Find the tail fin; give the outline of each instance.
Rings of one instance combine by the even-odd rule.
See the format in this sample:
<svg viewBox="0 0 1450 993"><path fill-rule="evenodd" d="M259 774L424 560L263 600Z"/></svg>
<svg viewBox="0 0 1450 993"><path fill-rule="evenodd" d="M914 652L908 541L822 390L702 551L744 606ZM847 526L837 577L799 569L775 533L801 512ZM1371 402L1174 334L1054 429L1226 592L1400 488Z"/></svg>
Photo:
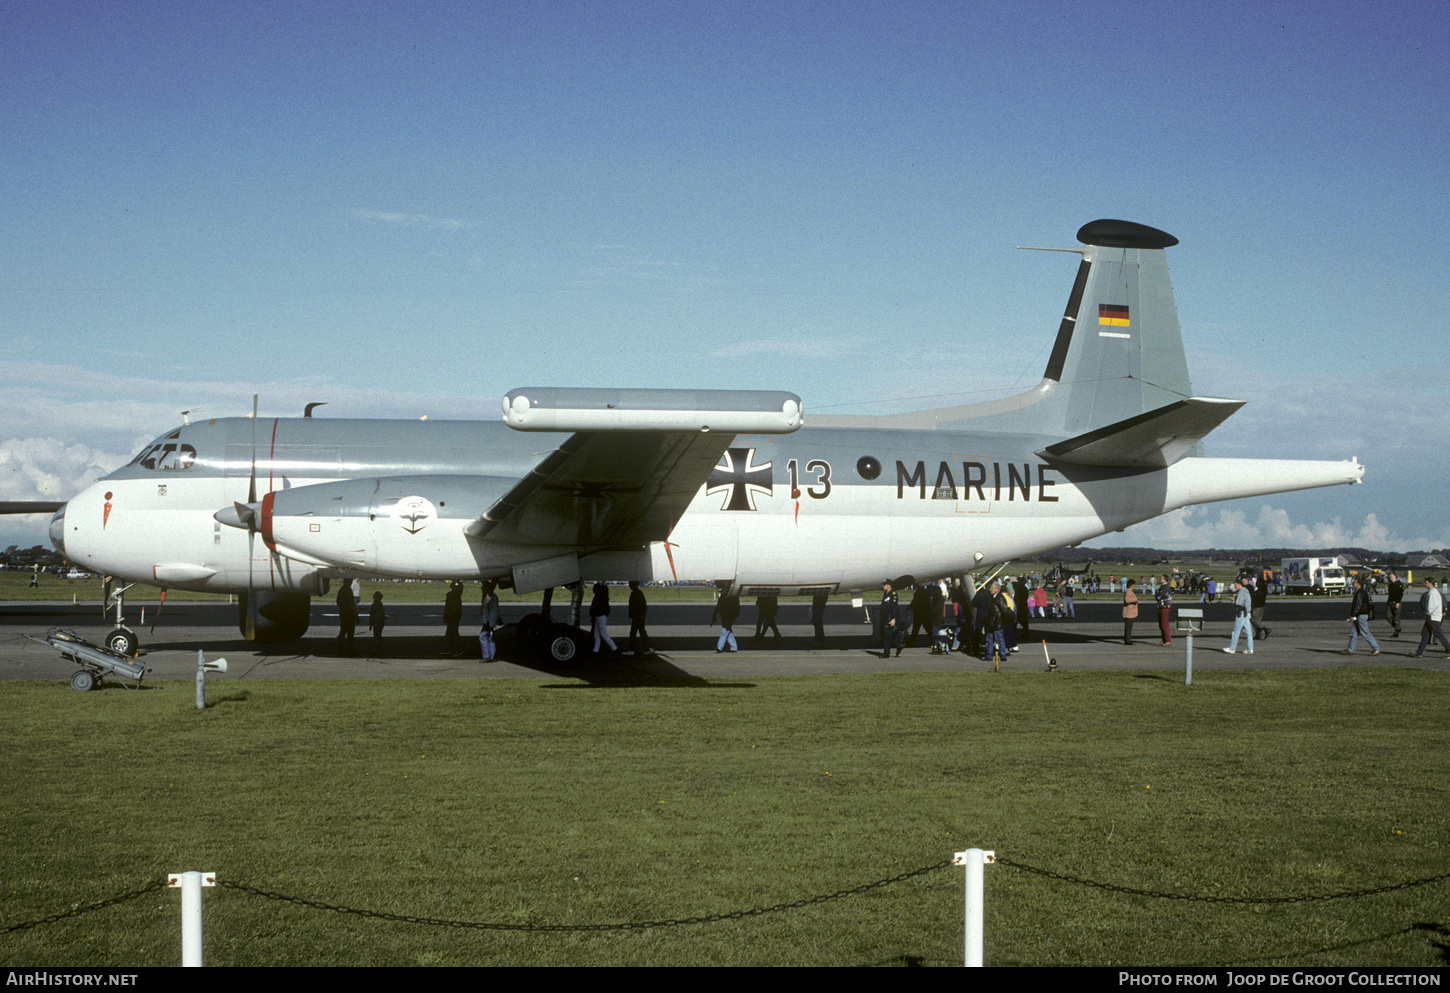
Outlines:
<svg viewBox="0 0 1450 993"><path fill-rule="evenodd" d="M1039 454L1052 460L1102 466L1147 467L1169 464L1198 448L1199 440L1240 406L1237 402L1194 398L1164 253L1177 239L1166 232L1133 222L1105 219L1086 223L1077 233L1082 249L1051 249L1078 253L1083 256L1042 382L1027 392L997 401L868 419L872 426L1035 434L1051 440ZM813 423L846 426L867 425L868 418L816 417Z"/></svg>
<svg viewBox="0 0 1450 993"><path fill-rule="evenodd" d="M1083 258L1043 381L1056 383L1062 418L1052 425L1058 432L1082 434L1193 396L1164 251L1178 240L1157 229L1126 221L1098 220L1083 226L1076 237L1084 243Z"/></svg>

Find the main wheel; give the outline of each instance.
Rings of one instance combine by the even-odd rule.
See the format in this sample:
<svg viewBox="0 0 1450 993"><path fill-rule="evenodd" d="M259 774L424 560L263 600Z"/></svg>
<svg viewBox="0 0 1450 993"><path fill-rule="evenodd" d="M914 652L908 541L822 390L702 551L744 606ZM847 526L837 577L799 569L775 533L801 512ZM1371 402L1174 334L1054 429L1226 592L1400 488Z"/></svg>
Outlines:
<svg viewBox="0 0 1450 993"><path fill-rule="evenodd" d="M535 612L526 615L517 622L518 636L527 650L535 650L542 646L545 640L552 634L550 622L546 619L542 613Z"/></svg>
<svg viewBox="0 0 1450 993"><path fill-rule="evenodd" d="M132 632L121 627L112 631L105 640L105 648L117 654L134 657L139 643L138 637Z"/></svg>
<svg viewBox="0 0 1450 993"><path fill-rule="evenodd" d="M90 672L81 668L75 672L70 679L70 684L72 689L77 692L85 692L91 690L95 685L97 681L94 675Z"/></svg>
<svg viewBox="0 0 1450 993"><path fill-rule="evenodd" d="M555 634L548 646L549 656L554 662L565 665L574 663L581 654L580 647L575 640L569 633L560 631Z"/></svg>

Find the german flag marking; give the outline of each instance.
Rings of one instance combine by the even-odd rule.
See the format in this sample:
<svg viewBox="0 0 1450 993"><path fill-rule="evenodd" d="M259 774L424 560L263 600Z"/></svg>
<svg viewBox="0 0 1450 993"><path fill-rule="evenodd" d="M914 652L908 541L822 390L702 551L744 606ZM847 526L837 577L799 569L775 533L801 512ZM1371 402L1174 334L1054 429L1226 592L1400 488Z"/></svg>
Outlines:
<svg viewBox="0 0 1450 993"><path fill-rule="evenodd" d="M1126 327L1130 326L1129 311L1128 305L1099 304L1099 325L1106 325Z"/></svg>

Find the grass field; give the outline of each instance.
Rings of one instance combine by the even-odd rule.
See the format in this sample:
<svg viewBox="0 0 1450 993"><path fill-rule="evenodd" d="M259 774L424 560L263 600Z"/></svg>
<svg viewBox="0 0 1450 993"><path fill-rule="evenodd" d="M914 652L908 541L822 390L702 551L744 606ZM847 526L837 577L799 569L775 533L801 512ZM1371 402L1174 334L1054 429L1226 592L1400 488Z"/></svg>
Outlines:
<svg viewBox="0 0 1450 993"><path fill-rule="evenodd" d="M587 686L567 680L220 682L202 713L186 680L76 695L57 682L0 683L0 768L6 788L0 928L83 906L191 868L287 895L394 914L510 924L596 924L692 917L795 901L890 877L980 846L1012 861L1124 886L1189 895L1275 897L1355 891L1447 872L1444 730L1450 687L1437 672L1384 668L1206 672L1188 689L1175 677L1144 673L896 674L763 678L681 686ZM208 965L960 965L963 870L948 867L852 897L743 919L627 932L497 932L378 921L282 903L226 888L205 891ZM1359 899L1243 906L1122 895L997 865L987 867L987 964L1442 965L1447 937L1447 881ZM0 957L5 965L173 965L179 962L179 894L162 890L97 912L4 935Z"/></svg>

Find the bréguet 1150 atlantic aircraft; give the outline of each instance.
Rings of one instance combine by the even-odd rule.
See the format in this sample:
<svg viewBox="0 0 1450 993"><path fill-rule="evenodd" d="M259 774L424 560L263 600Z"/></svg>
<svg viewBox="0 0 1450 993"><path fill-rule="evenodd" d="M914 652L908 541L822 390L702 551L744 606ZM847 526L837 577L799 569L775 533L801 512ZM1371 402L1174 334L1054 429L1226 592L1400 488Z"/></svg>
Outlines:
<svg viewBox="0 0 1450 993"><path fill-rule="evenodd" d="M1042 382L1020 395L992 402L881 416L805 417L799 397L783 392L518 388L504 397L502 422L223 418L176 427L63 505L49 525L52 544L77 566L130 581L170 588L240 593L242 631L260 642L292 641L309 627L309 599L343 576L489 579L524 593L596 579L708 581L742 594L856 591L879 585L884 577L957 575L1077 543L1193 504L1361 481L1364 467L1352 461L1209 459L1199 442L1243 403L1193 395L1164 254L1178 239L1142 224L1100 219L1079 229L1081 261ZM134 651L135 636L121 625L111 643Z"/></svg>

